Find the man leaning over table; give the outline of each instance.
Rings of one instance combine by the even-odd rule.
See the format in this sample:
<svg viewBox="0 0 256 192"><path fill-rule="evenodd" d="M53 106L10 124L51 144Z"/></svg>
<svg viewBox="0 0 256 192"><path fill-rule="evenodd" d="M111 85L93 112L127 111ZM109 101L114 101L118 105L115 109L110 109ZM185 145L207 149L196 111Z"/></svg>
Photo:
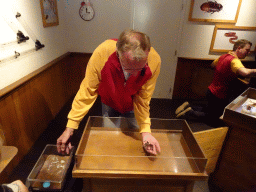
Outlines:
<svg viewBox="0 0 256 192"><path fill-rule="evenodd" d="M142 137L142 143L145 150L149 153L155 155L161 150L158 142L151 133L151 123L149 109L149 105L156 83L160 70L161 60L159 55L151 45L149 37L145 34L141 32L133 30L126 30L120 34L119 39L108 39L97 47L93 53L88 63L85 77L80 86L80 88L74 99L71 110L68 115L68 122L65 130L57 141L57 148L59 152L68 152L71 148L70 138L73 134L74 130L78 128L79 124L83 118L88 112L93 105L98 95L100 95L102 104L102 113L104 117L127 117L131 118L135 117Z"/></svg>

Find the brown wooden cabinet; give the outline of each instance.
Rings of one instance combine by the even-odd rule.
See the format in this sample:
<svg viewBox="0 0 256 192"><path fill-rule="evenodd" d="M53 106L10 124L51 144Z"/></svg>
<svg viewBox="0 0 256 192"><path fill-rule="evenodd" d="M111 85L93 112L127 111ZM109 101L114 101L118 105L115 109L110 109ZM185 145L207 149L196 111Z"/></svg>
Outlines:
<svg viewBox="0 0 256 192"><path fill-rule="evenodd" d="M216 168L214 172L210 177L209 182L213 187L217 187L221 189L221 191L230 192L243 191L243 192L252 190L252 189L256 190L256 118L252 116L241 113L241 107L245 102L249 98L256 98L256 90L250 88L241 95L230 104L226 107L223 118L225 122L229 125L229 130L226 138L219 158L217 164Z"/></svg>
<svg viewBox="0 0 256 192"><path fill-rule="evenodd" d="M239 127L234 125L231 125L225 142L215 171L210 178L210 182L222 189L224 191L230 192L251 190L252 188L256 187L256 162L255 164L256 158L256 131L252 129L248 129Z"/></svg>

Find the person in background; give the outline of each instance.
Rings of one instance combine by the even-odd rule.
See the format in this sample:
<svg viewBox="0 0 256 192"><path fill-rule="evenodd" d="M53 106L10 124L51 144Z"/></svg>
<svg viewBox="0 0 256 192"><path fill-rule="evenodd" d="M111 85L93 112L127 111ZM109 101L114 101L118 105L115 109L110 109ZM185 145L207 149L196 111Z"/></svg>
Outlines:
<svg viewBox="0 0 256 192"><path fill-rule="evenodd" d="M256 77L252 77L250 80L249 87L251 87L255 89L256 89ZM256 44L255 47L254 52L255 56L255 60L254 63L256 66Z"/></svg>
<svg viewBox="0 0 256 192"><path fill-rule="evenodd" d="M243 39L236 41L233 47L233 51L228 52L228 53L221 56L212 62L211 67L213 67L215 70L212 82L209 86L206 94L207 104L204 108L196 106L192 106L187 101L177 108L175 112L177 118L205 120L203 121L209 122L214 125L219 119L223 112L225 107L235 98L243 92L238 92L238 83L245 81L244 78L248 78L256 76L256 69L250 69L245 67L240 60L245 58L249 54L252 44L250 41Z"/></svg>
<svg viewBox="0 0 256 192"><path fill-rule="evenodd" d="M119 39L111 39L107 40L98 46L93 53L88 63L85 77L81 84L80 88L74 99L71 110L68 115L68 122L65 130L57 140L57 148L59 152L68 152L71 148L70 138L73 134L74 130L78 128L79 124L83 118L88 112L93 105L98 95L100 95L102 104L102 113L104 117L135 117L142 137L142 143L145 150L149 153L155 155L161 150L158 142L153 136L150 129L151 123L149 109L149 105L156 83L160 70L161 60L159 55L151 45L149 37L145 34L141 32L133 30L126 30L120 34Z"/></svg>
<svg viewBox="0 0 256 192"><path fill-rule="evenodd" d="M24 185L22 181L18 180L15 181L9 184L2 184L0 187L0 192L29 192L28 188Z"/></svg>

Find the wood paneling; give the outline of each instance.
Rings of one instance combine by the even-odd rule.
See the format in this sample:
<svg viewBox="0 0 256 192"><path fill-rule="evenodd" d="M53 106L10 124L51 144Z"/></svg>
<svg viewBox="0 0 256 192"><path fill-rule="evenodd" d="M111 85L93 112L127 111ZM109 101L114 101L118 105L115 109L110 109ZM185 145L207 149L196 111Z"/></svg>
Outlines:
<svg viewBox="0 0 256 192"><path fill-rule="evenodd" d="M84 77L86 66L91 54L84 54L73 53L69 54L66 54L53 62L43 67L37 71L18 81L1 91L0 106L0 123L6 138L6 145L10 146L14 146L18 148L17 161L13 164L17 165L22 158L26 155L35 142L41 134L47 127L49 123L61 109L67 101L73 97L78 90L81 82Z"/></svg>
<svg viewBox="0 0 256 192"><path fill-rule="evenodd" d="M182 58L178 58L177 66L176 71L175 83L174 84L173 99L204 99L209 85L211 84L213 78L214 70L210 66L213 60L200 59ZM243 61L244 66L248 68L255 68L255 62L251 61ZM256 85L256 83L254 83L254 88ZM256 80L253 81L256 82Z"/></svg>
<svg viewBox="0 0 256 192"><path fill-rule="evenodd" d="M216 186L218 186L221 190L226 192L243 191L248 191L250 190L255 191L256 183L256 166L255 162L256 156L256 132L252 127L244 128L234 124L229 126L230 127L219 158L217 164L216 168L214 172L211 177L210 182Z"/></svg>
<svg viewBox="0 0 256 192"><path fill-rule="evenodd" d="M176 192L189 192L193 191L194 181L190 181L188 182L180 180L160 179L131 179L115 178L117 179L109 178L89 178L91 179L84 178L83 181L83 192L91 192L89 191L100 192L104 191L119 192L135 191L146 192L166 191Z"/></svg>
<svg viewBox="0 0 256 192"><path fill-rule="evenodd" d="M173 99L198 99L205 98L205 94L209 85L211 82L213 75L214 71L210 66L212 60L187 59L183 58L178 58L178 62L177 64L175 82L174 86Z"/></svg>

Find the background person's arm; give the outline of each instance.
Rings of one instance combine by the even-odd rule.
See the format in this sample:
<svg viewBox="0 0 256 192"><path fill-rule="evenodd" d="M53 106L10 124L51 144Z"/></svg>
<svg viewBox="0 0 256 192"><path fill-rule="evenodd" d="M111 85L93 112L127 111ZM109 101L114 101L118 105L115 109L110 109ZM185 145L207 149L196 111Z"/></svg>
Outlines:
<svg viewBox="0 0 256 192"><path fill-rule="evenodd" d="M218 57L217 59L216 59L211 63L211 67L214 68L215 68L218 63L219 59Z"/></svg>
<svg viewBox="0 0 256 192"><path fill-rule="evenodd" d="M241 68L240 67L237 71L237 74L244 77L256 77L256 69Z"/></svg>

